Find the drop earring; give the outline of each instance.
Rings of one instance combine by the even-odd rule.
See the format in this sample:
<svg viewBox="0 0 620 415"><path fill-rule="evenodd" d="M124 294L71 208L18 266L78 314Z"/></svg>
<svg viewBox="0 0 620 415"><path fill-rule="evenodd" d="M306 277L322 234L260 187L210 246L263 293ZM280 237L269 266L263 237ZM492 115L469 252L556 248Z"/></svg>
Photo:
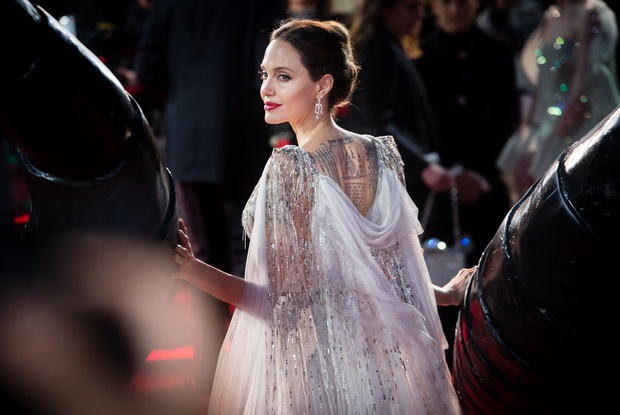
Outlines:
<svg viewBox="0 0 620 415"><path fill-rule="evenodd" d="M317 97L317 102L315 105L314 114L315 112L315 119L318 120L323 113L323 106L320 101L321 99L321 97Z"/></svg>

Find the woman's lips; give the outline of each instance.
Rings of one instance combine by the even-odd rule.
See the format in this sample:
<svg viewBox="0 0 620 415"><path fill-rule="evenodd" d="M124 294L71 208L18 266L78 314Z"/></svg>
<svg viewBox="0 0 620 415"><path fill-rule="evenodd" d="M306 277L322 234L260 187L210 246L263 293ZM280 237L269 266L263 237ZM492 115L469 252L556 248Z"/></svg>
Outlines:
<svg viewBox="0 0 620 415"><path fill-rule="evenodd" d="M278 104L271 102L265 102L264 106L264 110L266 111L270 111L279 107L282 104Z"/></svg>

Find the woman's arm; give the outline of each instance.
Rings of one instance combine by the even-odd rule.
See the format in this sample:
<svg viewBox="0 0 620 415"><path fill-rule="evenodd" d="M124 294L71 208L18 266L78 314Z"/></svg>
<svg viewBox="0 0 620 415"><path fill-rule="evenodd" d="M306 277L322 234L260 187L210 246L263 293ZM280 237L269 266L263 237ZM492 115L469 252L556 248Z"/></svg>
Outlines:
<svg viewBox="0 0 620 415"><path fill-rule="evenodd" d="M475 266L474 267L461 269L451 280L442 287L433 284L433 288L435 295L437 305L442 306L461 305L463 302L466 290L472 277L479 267Z"/></svg>
<svg viewBox="0 0 620 415"><path fill-rule="evenodd" d="M196 258L193 253L186 226L183 219L179 219L179 229L178 233L179 243L176 248L175 262L180 266L178 271L172 275L172 278L186 281L216 298L224 302L237 306L242 298L245 288L246 281L244 279L225 272L206 263Z"/></svg>

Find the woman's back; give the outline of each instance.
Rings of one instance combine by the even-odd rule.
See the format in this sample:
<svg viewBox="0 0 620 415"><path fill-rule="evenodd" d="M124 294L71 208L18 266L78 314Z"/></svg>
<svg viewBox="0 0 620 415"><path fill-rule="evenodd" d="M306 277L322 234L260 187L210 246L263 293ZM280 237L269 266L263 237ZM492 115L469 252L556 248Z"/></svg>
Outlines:
<svg viewBox="0 0 620 415"><path fill-rule="evenodd" d="M332 179L341 189L361 214L364 217L372 205L374 200L378 182L378 166L376 149L374 143L370 138L362 136L354 137L342 137L328 142L310 151L309 154L318 172Z"/></svg>
<svg viewBox="0 0 620 415"><path fill-rule="evenodd" d="M218 366L209 413L258 413L356 414L459 413L459 403L452 387L443 352L444 340L418 239L420 229L417 212L402 183L402 166L392 137L336 140L309 152L294 145L275 150L244 212L244 223L251 239L246 276L252 287L243 297L243 311L235 312ZM256 388L256 376L260 376L260 388Z"/></svg>

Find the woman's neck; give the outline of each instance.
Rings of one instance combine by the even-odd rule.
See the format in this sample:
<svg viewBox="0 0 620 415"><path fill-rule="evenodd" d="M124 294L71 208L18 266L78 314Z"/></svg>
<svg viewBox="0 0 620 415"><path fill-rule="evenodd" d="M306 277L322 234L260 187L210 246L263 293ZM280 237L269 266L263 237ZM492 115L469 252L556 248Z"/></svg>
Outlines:
<svg viewBox="0 0 620 415"><path fill-rule="evenodd" d="M346 131L337 125L329 114L324 114L316 123L302 126L293 127L299 147L310 150L315 148L331 139L337 138L346 134Z"/></svg>

